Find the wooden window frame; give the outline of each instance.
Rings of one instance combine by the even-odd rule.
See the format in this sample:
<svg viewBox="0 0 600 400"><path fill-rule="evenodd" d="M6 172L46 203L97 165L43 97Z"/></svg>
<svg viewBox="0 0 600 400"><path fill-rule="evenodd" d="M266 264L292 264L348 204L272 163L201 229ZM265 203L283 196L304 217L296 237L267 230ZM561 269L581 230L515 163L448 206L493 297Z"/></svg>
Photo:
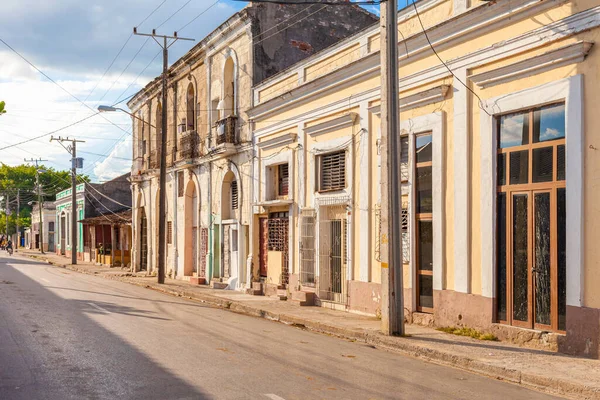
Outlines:
<svg viewBox="0 0 600 400"><path fill-rule="evenodd" d="M499 323L529 329L566 333L558 328L559 321L558 308L558 230L557 212L558 202L557 194L559 189L566 188L566 178L558 181L558 146L566 146L566 133L562 138L533 143L534 125L534 113L541 108L556 105L565 105L565 130L566 128L566 103L561 101L494 116L497 134L497 155L505 154L504 185L497 185L495 199L496 205L498 200L498 194L504 193L505 197L506 269L506 320L501 320L498 316L498 298L494 297L494 320ZM535 228L535 194L550 193L550 199L550 308L550 325L535 323L535 297L536 289L534 273L532 269L535 264L535 251L534 246ZM527 295L528 307L528 321L515 320L513 315L514 311L514 289L513 237L513 195L528 194L528 240L528 254L527 271L528 291ZM501 148L501 117L517 113L526 114L529 121L528 144ZM533 149L553 148L552 163L552 181L533 183ZM528 150L528 181L524 184L510 184L510 153ZM498 166L493 173L498 177ZM494 261L498 265L498 253ZM496 277L496 286L499 282L498 275Z"/></svg>

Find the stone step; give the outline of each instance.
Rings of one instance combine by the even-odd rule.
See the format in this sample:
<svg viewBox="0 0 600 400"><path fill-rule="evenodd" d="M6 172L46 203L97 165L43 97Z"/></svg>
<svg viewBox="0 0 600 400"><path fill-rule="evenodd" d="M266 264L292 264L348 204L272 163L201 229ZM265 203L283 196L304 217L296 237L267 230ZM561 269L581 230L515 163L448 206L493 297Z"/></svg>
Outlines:
<svg viewBox="0 0 600 400"><path fill-rule="evenodd" d="M202 284L206 284L206 279L203 277L189 277L189 281L190 283L199 285Z"/></svg>
<svg viewBox="0 0 600 400"><path fill-rule="evenodd" d="M308 292L301 291L297 292L293 292L292 295L292 301L297 302L298 302L300 306L314 306L315 304L315 293L313 292Z"/></svg>
<svg viewBox="0 0 600 400"><path fill-rule="evenodd" d="M277 290L277 294L276 294L279 299L283 301L287 300L288 296L288 294L287 289L282 289L278 288Z"/></svg>
<svg viewBox="0 0 600 400"><path fill-rule="evenodd" d="M262 292L263 290L263 283L261 282L252 282L252 288L253 290L257 290Z"/></svg>
<svg viewBox="0 0 600 400"><path fill-rule="evenodd" d="M218 279L213 279L212 281L211 279L210 287L214 289L223 289L227 288L228 284L226 282L222 282Z"/></svg>
<svg viewBox="0 0 600 400"><path fill-rule="evenodd" d="M246 294L254 295L255 296L263 296L263 294L262 290L258 290L253 288L248 288L250 289L246 289Z"/></svg>
<svg viewBox="0 0 600 400"><path fill-rule="evenodd" d="M282 285L267 283L264 287L264 292L265 296L278 296L278 295L277 291L284 288L283 287Z"/></svg>

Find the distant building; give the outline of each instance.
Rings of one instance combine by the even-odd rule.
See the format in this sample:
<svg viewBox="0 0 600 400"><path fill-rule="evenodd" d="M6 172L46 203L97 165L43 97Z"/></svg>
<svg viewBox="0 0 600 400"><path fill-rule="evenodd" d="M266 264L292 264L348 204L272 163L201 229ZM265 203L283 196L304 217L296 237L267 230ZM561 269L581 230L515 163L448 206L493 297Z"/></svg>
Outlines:
<svg viewBox="0 0 600 400"><path fill-rule="evenodd" d="M42 220L40 223L39 203L35 203L32 208L31 215L31 228L29 234L28 248L33 249L40 249L40 242L44 251L54 252L56 243L55 238L56 207L54 202L42 202ZM42 225L42 230L41 228L43 238L40 238L40 225Z"/></svg>
<svg viewBox="0 0 600 400"><path fill-rule="evenodd" d="M117 213L131 209L131 188L128 173L102 184L88 183L81 183L76 187L77 205L77 221L106 214ZM70 257L72 249L71 236L72 202L70 188L57 194L55 203L57 227L56 253ZM84 231L82 222L77 223L77 257L81 260L92 260L88 230Z"/></svg>

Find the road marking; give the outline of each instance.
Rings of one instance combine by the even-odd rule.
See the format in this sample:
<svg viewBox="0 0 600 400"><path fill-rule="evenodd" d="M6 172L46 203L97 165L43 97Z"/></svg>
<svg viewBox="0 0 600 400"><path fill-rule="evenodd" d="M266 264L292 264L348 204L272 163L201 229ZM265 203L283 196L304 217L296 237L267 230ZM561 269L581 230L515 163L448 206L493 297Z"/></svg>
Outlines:
<svg viewBox="0 0 600 400"><path fill-rule="evenodd" d="M285 400L285 399L281 397L274 394L265 394L265 396L273 400Z"/></svg>
<svg viewBox="0 0 600 400"><path fill-rule="evenodd" d="M106 312L104 313L109 313L109 311L95 304L90 302L91 303L87 303L90 305L101 311Z"/></svg>
<svg viewBox="0 0 600 400"><path fill-rule="evenodd" d="M41 280L47 283L50 283L50 281L46 280L48 279L42 278L38 278Z"/></svg>

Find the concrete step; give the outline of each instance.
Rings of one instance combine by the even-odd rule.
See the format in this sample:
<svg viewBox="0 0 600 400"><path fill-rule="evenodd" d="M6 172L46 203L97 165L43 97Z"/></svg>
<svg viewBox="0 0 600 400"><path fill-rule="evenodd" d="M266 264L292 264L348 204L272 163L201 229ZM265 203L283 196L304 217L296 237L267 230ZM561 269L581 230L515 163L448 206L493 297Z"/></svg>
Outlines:
<svg viewBox="0 0 600 400"><path fill-rule="evenodd" d="M281 285L268 283L264 286L264 292L265 296L278 296L277 290L283 289L285 288Z"/></svg>
<svg viewBox="0 0 600 400"><path fill-rule="evenodd" d="M254 295L255 296L263 296L263 294L262 290L258 290L253 288L248 288L250 289L246 289L246 294Z"/></svg>
<svg viewBox="0 0 600 400"><path fill-rule="evenodd" d="M262 292L264 287L263 283L261 282L252 282L252 288L253 290L257 290Z"/></svg>
<svg viewBox="0 0 600 400"><path fill-rule="evenodd" d="M189 282L193 284L199 284L197 285L203 284L201 285L206 284L206 279L203 277L189 277Z"/></svg>
<svg viewBox="0 0 600 400"><path fill-rule="evenodd" d="M226 282L222 282L218 279L212 279L210 283L210 287L216 289L223 289L227 288L228 284Z"/></svg>
<svg viewBox="0 0 600 400"><path fill-rule="evenodd" d="M278 288L277 291L277 297L279 297L279 299L284 301L287 300L288 296L288 294L287 289L282 289Z"/></svg>
<svg viewBox="0 0 600 400"><path fill-rule="evenodd" d="M292 295L292 301L299 303L300 306L314 306L315 304L315 293L313 292L308 292L300 291L298 292L293 292Z"/></svg>

